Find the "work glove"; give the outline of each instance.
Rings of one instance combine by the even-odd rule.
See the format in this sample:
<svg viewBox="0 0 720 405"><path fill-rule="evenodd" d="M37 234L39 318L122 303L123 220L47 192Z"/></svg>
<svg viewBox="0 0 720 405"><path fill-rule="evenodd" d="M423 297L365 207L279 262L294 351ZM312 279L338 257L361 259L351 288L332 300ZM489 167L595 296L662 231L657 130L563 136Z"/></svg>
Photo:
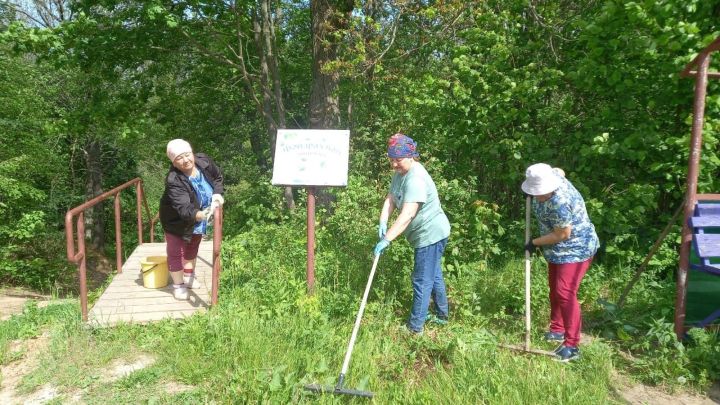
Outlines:
<svg viewBox="0 0 720 405"><path fill-rule="evenodd" d="M381 254L384 249L385 249L390 245L390 241L384 238L382 238L376 245L373 252L376 256Z"/></svg>
<svg viewBox="0 0 720 405"><path fill-rule="evenodd" d="M378 234L381 239L385 237L385 235L387 232L387 221L380 221L378 229Z"/></svg>
<svg viewBox="0 0 720 405"><path fill-rule="evenodd" d="M536 248L536 247L533 243L531 238L525 245L525 250L529 255L533 254Z"/></svg>
<svg viewBox="0 0 720 405"><path fill-rule="evenodd" d="M215 211L218 206L217 202L213 201L210 206L204 209L203 212L205 213L205 217L208 222L211 222L213 218Z"/></svg>
<svg viewBox="0 0 720 405"><path fill-rule="evenodd" d="M199 222L207 220L208 214L208 208L206 208L206 209L198 211L195 216L196 223L197 222Z"/></svg>
<svg viewBox="0 0 720 405"><path fill-rule="evenodd" d="M217 206L221 206L224 205L224 199L222 195L220 194L213 194L211 199L213 203L217 203Z"/></svg>

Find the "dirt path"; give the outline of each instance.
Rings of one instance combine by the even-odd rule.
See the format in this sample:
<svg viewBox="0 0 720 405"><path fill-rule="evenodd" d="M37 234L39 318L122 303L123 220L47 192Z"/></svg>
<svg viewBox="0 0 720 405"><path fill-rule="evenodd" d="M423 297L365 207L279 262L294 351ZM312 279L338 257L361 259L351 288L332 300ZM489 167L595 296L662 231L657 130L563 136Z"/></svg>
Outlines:
<svg viewBox="0 0 720 405"><path fill-rule="evenodd" d="M52 386L44 387L28 396L21 395L17 392L17 388L21 382L23 377L27 375L37 367L39 355L45 351L49 343L49 335L43 334L37 338L12 342L8 350L9 356L17 359L1 367L0 370L2 374L2 383L0 387L0 403L5 404L34 403L43 403L52 399L57 395L55 390Z"/></svg>
<svg viewBox="0 0 720 405"><path fill-rule="evenodd" d="M24 306L30 299L38 301L38 306L44 307L51 298L49 295L43 295L31 291L15 288L2 288L0 291L0 321L9 319L11 315L22 313Z"/></svg>
<svg viewBox="0 0 720 405"><path fill-rule="evenodd" d="M669 394L652 387L641 385L637 385L621 391L621 397L630 404L637 405L647 404L658 405L713 405L718 404L717 399L713 401L712 397L705 397L686 393L674 394Z"/></svg>
<svg viewBox="0 0 720 405"><path fill-rule="evenodd" d="M658 387L648 386L631 382L627 377L614 372L613 381L617 395L628 404L635 405L711 405L720 404L720 382L716 382L710 389L707 395L701 395L688 392L673 393L669 393Z"/></svg>

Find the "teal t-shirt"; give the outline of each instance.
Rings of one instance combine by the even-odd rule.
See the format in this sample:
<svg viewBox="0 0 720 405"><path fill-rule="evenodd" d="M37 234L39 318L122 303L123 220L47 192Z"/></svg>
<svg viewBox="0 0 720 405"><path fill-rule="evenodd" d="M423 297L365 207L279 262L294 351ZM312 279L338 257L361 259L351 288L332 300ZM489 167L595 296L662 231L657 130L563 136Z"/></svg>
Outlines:
<svg viewBox="0 0 720 405"><path fill-rule="evenodd" d="M400 211L404 203L421 203L417 213L404 232L409 243L415 248L419 248L431 245L449 237L450 231L449 221L441 207L435 184L423 165L415 161L409 171L404 175L396 173L393 175L390 190L394 205Z"/></svg>

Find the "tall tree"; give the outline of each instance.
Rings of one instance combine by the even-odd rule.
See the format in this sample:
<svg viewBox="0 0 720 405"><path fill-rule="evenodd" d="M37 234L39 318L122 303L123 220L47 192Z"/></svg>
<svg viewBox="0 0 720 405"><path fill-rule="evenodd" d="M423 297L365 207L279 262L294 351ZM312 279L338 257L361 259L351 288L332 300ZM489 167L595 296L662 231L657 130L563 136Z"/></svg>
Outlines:
<svg viewBox="0 0 720 405"><path fill-rule="evenodd" d="M312 47L313 51L312 74L312 84L309 107L309 116L310 128L325 129L340 128L340 112L339 97L337 93L340 77L339 69L334 65L338 59L338 51L344 37L343 32L348 29L351 19L351 14L354 8L354 0L311 0L312 24Z"/></svg>

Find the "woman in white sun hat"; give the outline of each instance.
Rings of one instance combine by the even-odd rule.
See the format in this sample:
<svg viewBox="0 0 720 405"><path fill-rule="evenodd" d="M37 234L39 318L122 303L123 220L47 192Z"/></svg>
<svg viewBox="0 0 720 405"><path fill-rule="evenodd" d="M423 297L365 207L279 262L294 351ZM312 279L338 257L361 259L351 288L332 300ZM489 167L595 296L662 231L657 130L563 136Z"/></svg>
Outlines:
<svg viewBox="0 0 720 405"><path fill-rule="evenodd" d="M551 315L549 331L545 335L546 340L563 342L555 351L560 361L568 361L578 359L580 354L578 347L581 327L581 313L577 295L581 280L589 268L599 245L599 241L594 226L588 216L584 200L575 187L565 178L562 170L543 163L536 163L527 168L525 181L521 185L522 190L532 197L532 210L537 220L541 236L531 239L525 249L532 253L536 247L540 247L548 264L548 277L550 292Z"/></svg>

